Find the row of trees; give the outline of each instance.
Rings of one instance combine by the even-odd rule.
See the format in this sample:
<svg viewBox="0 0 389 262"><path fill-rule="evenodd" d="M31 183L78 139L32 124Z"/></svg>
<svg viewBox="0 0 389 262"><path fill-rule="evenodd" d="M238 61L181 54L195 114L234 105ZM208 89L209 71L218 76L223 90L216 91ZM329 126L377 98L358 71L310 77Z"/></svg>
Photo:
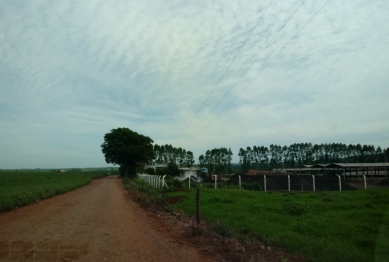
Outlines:
<svg viewBox="0 0 389 262"><path fill-rule="evenodd" d="M177 148L167 144L165 145L161 145L155 144L153 149L154 149L155 156L153 160L150 161L151 164L160 164L173 163L181 167L192 167L195 162L193 153L191 151L187 151L181 147Z"/></svg>
<svg viewBox="0 0 389 262"><path fill-rule="evenodd" d="M171 145L153 145L153 140L146 136L137 133L127 128L117 128L112 130L104 136L104 142L101 146L106 162L109 163L120 165L120 172L122 176L135 175L137 171L142 173L145 164L167 164L167 169L163 171L168 174L177 175L180 173L178 167L191 167L194 163L194 157L192 152L181 148L176 148Z"/></svg>
<svg viewBox="0 0 389 262"><path fill-rule="evenodd" d="M376 148L372 145L351 145L353 144L348 145L340 143L319 144L303 143L296 143L289 146L271 145L267 147L262 146L246 147L246 149L240 148L239 153L240 164L242 165L242 170L255 169L292 168L296 168L305 165L311 165L321 163L333 163L331 162L346 163L385 162L389 161L389 148L382 150L380 146Z"/></svg>
<svg viewBox="0 0 389 262"><path fill-rule="evenodd" d="M230 148L229 149L222 147L206 151L205 155L200 155L199 159L199 163L201 167L207 167L211 172L211 170L216 173L231 173L231 166L232 156L233 154Z"/></svg>
<svg viewBox="0 0 389 262"><path fill-rule="evenodd" d="M251 169L293 168L320 163L329 163L333 162L344 163L351 162L355 163L374 162L389 162L389 148L382 150L380 146L376 148L372 145L349 145L338 143L322 144L300 143L296 143L289 146L282 146L273 144L268 147L262 146L246 147L246 149L240 148L239 153L239 158L243 171ZM150 138L137 133L127 128L117 128L112 130L104 136L104 142L101 146L106 162L109 163L120 165L120 170L123 175L135 174L137 167L142 169L146 163L157 164L167 164L184 167L189 167L193 165L195 161L192 152L181 148L176 148L170 145L153 145L153 140ZM205 155L200 155L199 160L200 166L206 167L211 171L218 173L230 173L231 169L232 153L230 149L222 147L206 151Z"/></svg>

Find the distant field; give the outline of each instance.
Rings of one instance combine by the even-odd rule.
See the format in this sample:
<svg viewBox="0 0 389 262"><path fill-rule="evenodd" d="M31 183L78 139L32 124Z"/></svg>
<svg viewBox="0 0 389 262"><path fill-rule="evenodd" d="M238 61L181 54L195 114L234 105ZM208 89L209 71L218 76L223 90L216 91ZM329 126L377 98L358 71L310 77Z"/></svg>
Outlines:
<svg viewBox="0 0 389 262"><path fill-rule="evenodd" d="M301 254L310 261L389 261L389 189L361 190L345 192L292 193L240 191L235 189L203 189L201 191L201 214L211 225L215 230L226 236L233 236L239 239L254 238L295 253ZM188 196L175 204L175 208L183 210L186 214L195 214L195 190L191 189L188 193L181 192L172 194Z"/></svg>
<svg viewBox="0 0 389 262"><path fill-rule="evenodd" d="M106 172L95 172L65 173L31 172L0 172L0 212L8 211L18 207L20 207L36 201L52 197L85 185L91 182L92 179L101 177L106 175Z"/></svg>

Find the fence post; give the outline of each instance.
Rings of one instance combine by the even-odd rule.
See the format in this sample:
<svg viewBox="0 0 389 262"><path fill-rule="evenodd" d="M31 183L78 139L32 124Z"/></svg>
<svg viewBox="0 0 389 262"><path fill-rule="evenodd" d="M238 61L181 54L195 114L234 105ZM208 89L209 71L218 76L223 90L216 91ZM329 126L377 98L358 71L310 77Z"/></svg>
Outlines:
<svg viewBox="0 0 389 262"><path fill-rule="evenodd" d="M239 187L241 191L241 176L239 174Z"/></svg>
<svg viewBox="0 0 389 262"><path fill-rule="evenodd" d="M264 175L264 190L266 193L266 175Z"/></svg>
<svg viewBox="0 0 389 262"><path fill-rule="evenodd" d="M366 177L367 176L363 175L364 179L364 188L367 189Z"/></svg>
<svg viewBox="0 0 389 262"><path fill-rule="evenodd" d="M340 175L336 175L338 176L339 184L339 191L342 191L341 183L341 179Z"/></svg>
<svg viewBox="0 0 389 262"><path fill-rule="evenodd" d="M201 189L197 188L196 195L196 221L198 225L200 222L200 190Z"/></svg>
<svg viewBox="0 0 389 262"><path fill-rule="evenodd" d="M189 190L191 187L190 182L191 178L190 174L189 176Z"/></svg>
<svg viewBox="0 0 389 262"><path fill-rule="evenodd" d="M290 176L288 174L288 191L290 191Z"/></svg>
<svg viewBox="0 0 389 262"><path fill-rule="evenodd" d="M217 175L214 175L215 181L215 189L217 189Z"/></svg>
<svg viewBox="0 0 389 262"><path fill-rule="evenodd" d="M315 193L315 177L316 176L312 175L313 181L313 190Z"/></svg>
<svg viewBox="0 0 389 262"><path fill-rule="evenodd" d="M166 185L165 179L164 181L166 175L164 175L162 179L162 188L165 184Z"/></svg>

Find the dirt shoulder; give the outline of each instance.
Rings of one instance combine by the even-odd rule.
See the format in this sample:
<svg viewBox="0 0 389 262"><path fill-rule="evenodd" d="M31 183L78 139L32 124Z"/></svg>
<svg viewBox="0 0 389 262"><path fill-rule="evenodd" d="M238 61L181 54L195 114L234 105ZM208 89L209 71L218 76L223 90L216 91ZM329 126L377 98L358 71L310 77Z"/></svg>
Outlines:
<svg viewBox="0 0 389 262"><path fill-rule="evenodd" d="M137 204L129 200L127 192L123 189L119 178L104 178L95 180L91 184L59 196L8 212L0 213L0 261L205 261L218 261L215 257L205 254L183 239L179 238L156 217L140 208Z"/></svg>

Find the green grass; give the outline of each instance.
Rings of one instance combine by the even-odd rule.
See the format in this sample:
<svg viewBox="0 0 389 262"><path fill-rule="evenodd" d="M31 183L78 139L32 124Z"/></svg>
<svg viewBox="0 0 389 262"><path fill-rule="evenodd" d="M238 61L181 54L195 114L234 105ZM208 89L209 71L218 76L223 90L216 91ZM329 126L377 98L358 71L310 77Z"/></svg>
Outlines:
<svg viewBox="0 0 389 262"><path fill-rule="evenodd" d="M385 189L373 190L363 190L348 192L302 193L255 192L226 189L210 189L202 188L201 193L201 216L213 225L219 225L220 231L236 237L243 235L260 240L301 255L311 261L389 261L389 190ZM191 189L188 193L175 193L189 196L175 204L175 208L181 209L188 214L195 214L195 190Z"/></svg>
<svg viewBox="0 0 389 262"><path fill-rule="evenodd" d="M8 211L18 207L20 207L36 201L52 197L85 185L91 182L92 179L104 176L106 172L59 173L17 172L0 172L0 212Z"/></svg>

